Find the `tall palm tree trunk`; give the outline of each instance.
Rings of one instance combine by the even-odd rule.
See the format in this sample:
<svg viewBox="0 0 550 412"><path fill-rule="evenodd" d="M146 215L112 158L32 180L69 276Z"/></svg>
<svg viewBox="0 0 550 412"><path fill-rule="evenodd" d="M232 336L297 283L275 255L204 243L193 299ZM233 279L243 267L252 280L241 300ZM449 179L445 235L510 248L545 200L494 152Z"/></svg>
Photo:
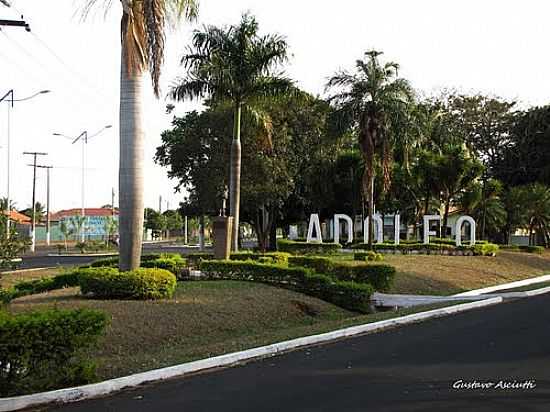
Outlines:
<svg viewBox="0 0 550 412"><path fill-rule="evenodd" d="M143 165L144 131L142 125L142 76L138 70L128 71L128 65L123 45L121 64L120 109L120 157L119 180L119 203L120 211L119 222L120 244L119 267L121 271L132 270L139 268L140 264L144 217L143 184Z"/></svg>
<svg viewBox="0 0 550 412"><path fill-rule="evenodd" d="M240 133L241 111L241 104L237 103L235 106L234 117L234 124L230 163L231 167L230 178L230 214L233 218L232 237L232 251L238 251L240 204L240 188L241 166L241 148Z"/></svg>

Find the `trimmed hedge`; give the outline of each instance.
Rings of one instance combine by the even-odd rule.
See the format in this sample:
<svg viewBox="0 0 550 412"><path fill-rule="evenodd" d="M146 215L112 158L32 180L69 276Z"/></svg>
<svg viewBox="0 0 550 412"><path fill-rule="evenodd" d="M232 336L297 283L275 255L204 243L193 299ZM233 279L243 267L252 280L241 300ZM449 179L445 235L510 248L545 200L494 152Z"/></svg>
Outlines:
<svg viewBox="0 0 550 412"><path fill-rule="evenodd" d="M187 261L180 254L172 253L165 253L161 254L149 254L141 257L141 268L155 268L164 269L170 271L179 279L185 278L187 274ZM118 268L119 257L114 257L112 258L108 258L97 260L90 264L91 265L82 266L82 268L95 267L107 267Z"/></svg>
<svg viewBox="0 0 550 412"><path fill-rule="evenodd" d="M303 256L297 257L289 258L289 266L299 266L311 269L318 273L330 276L334 279L342 281L351 281L369 284L376 290L383 291L389 291L394 281L396 271L394 267L386 264L360 264L337 261L324 257L316 257Z"/></svg>
<svg viewBox="0 0 550 412"><path fill-rule="evenodd" d="M289 256L293 256L289 253L283 252L268 252L264 253L256 252L242 251L231 253L229 259L239 261L253 260L254 261L261 261L262 263L287 264ZM198 267L203 260L213 260L214 256L213 253L201 252L193 253L186 255L186 256L191 266Z"/></svg>
<svg viewBox="0 0 550 412"><path fill-rule="evenodd" d="M10 289L0 289L0 302L7 303L16 298L28 295L42 293L53 290L69 287L74 287L79 286L78 277L78 270L75 271L58 275L54 277L49 277L28 281L19 282Z"/></svg>
<svg viewBox="0 0 550 412"><path fill-rule="evenodd" d="M477 242L474 246L466 245L458 247L454 245L445 243L431 243L427 244L421 243L408 243L396 245L393 243L377 243L373 244L373 249L376 251L399 251L403 254L407 254L415 251L419 253L430 254L433 252L447 252L449 255L456 251L460 251L469 253L473 255L493 255L497 253L499 249L497 245L484 241L482 242ZM355 250L362 249L368 249L368 244L362 243L352 245L351 248Z"/></svg>
<svg viewBox="0 0 550 412"><path fill-rule="evenodd" d="M0 312L0 384L0 396L5 397L56 389L62 387L86 384L95 380L95 365L87 359L85 351L95 344L107 325L107 315L97 311L81 309L79 310L51 310L13 315L6 312Z"/></svg>
<svg viewBox="0 0 550 412"><path fill-rule="evenodd" d="M373 291L371 285L339 281L329 276L320 274L314 274L308 269L301 267L288 267L280 265L266 264L250 261L232 261L215 260L201 262L200 269L208 279L224 279L262 282L298 291L302 293L322 299L349 310L364 312L369 312L370 305L369 301Z"/></svg>
<svg viewBox="0 0 550 412"><path fill-rule="evenodd" d="M307 255L311 254L322 255L327 255L334 254L340 251L342 247L339 243L309 243L294 241L283 239L279 239L277 242L277 246L278 250L282 252L286 252L295 255Z"/></svg>
<svg viewBox="0 0 550 412"><path fill-rule="evenodd" d="M330 275L333 272L335 264L331 259L327 257L315 256L296 256L288 258L288 265L295 267L302 267L312 269L317 273Z"/></svg>
<svg viewBox="0 0 550 412"><path fill-rule="evenodd" d="M383 259L383 255L379 253L377 253L373 251L358 251L353 254L355 262L356 261L382 261Z"/></svg>
<svg viewBox="0 0 550 412"><path fill-rule="evenodd" d="M541 246L531 246L521 245L523 246L519 246L519 250L523 252L532 253L541 254L544 252L545 248Z"/></svg>
<svg viewBox="0 0 550 412"><path fill-rule="evenodd" d="M124 272L119 272L118 269L105 267L103 268L96 268L82 269L79 274L79 285L83 294L91 294L94 298L105 299L127 299L142 300L168 298L172 296L176 287L176 277L170 272L164 269L152 268L141 268L134 271Z"/></svg>
<svg viewBox="0 0 550 412"><path fill-rule="evenodd" d="M261 261L264 263L283 264L283 265L288 263L288 259L292 256L290 253L284 252L268 252L264 253L246 252L239 252L235 253L231 253L230 260L248 260Z"/></svg>

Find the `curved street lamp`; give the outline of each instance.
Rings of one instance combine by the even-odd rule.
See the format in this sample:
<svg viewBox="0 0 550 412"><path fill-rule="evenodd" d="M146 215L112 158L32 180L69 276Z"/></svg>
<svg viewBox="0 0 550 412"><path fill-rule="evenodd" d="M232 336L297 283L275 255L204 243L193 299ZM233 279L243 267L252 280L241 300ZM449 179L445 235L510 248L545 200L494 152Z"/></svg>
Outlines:
<svg viewBox="0 0 550 412"><path fill-rule="evenodd" d="M81 195L81 215L84 219L85 215L85 165L86 155L85 150L88 140L100 134L106 130L112 127L110 124L105 126L95 133L90 136L86 130L81 133L76 137L72 136L68 136L61 133L53 133L54 136L58 136L66 138L72 140L72 144L78 143L79 139L82 143L82 172ZM81 242L85 242L85 238L84 223L81 228Z"/></svg>
<svg viewBox="0 0 550 412"><path fill-rule="evenodd" d="M10 143L11 139L10 126L10 112L14 106L14 102L18 102L27 101L37 96L42 94L46 94L52 92L49 90L43 90L35 93L27 97L20 99L15 99L14 94L14 89L11 89L0 98L0 103L4 101L8 103L7 126L7 201L8 215L6 227L6 233L9 238L10 231L10 214L11 210L10 201L10 176L11 150ZM8 95L10 97L8 100Z"/></svg>

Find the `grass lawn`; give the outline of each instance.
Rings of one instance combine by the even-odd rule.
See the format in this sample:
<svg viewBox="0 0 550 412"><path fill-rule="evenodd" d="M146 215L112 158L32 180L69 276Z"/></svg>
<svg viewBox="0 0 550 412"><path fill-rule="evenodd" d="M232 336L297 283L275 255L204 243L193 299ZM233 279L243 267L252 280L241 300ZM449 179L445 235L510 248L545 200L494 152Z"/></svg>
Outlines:
<svg viewBox="0 0 550 412"><path fill-rule="evenodd" d="M396 267L397 273L394 285L390 293L434 294L441 295L447 295L524 279L550 273L550 252L548 251L541 255L519 252L500 251L496 257L474 256L407 255L385 255L384 262Z"/></svg>
<svg viewBox="0 0 550 412"><path fill-rule="evenodd" d="M9 288L13 286L17 283L24 281L29 281L46 277L57 275L68 269L53 268L51 269L44 269L27 271L19 272L4 272L0 273L0 287L5 288Z"/></svg>
<svg viewBox="0 0 550 412"><path fill-rule="evenodd" d="M256 283L229 281L194 281L180 283L173 299L158 301L103 301L87 299L80 296L78 288L71 288L17 299L7 306L8 311L19 312L49 307L66 308L90 308L102 310L111 315L111 323L98 348L90 356L97 361L99 379L105 379L148 370L308 335L325 332L348 326L375 321L428 309L435 306L364 315L350 312L323 301L290 291Z"/></svg>

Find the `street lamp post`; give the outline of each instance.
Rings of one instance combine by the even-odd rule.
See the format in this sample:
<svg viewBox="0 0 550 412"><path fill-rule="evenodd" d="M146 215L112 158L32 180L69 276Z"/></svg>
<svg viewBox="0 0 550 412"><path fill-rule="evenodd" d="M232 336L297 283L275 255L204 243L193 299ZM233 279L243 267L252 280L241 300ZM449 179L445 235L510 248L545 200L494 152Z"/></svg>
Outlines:
<svg viewBox="0 0 550 412"><path fill-rule="evenodd" d="M82 178L81 189L81 215L83 219L85 216L85 176L86 147L88 140L98 135L107 129L111 128L113 125L106 125L101 129L93 135L89 136L87 131L83 131L79 136L75 138L59 133L53 133L54 136L59 136L67 138L72 140L72 144L78 143L79 139L82 143L82 173L81 180ZM81 228L81 242L85 242L85 237L84 222Z"/></svg>
<svg viewBox="0 0 550 412"><path fill-rule="evenodd" d="M6 227L6 234L9 238L10 230L10 215L11 211L10 198L10 175L11 149L10 145L11 139L11 134L10 130L11 126L10 122L11 112L14 106L14 102L18 102L25 101L29 100L41 94L45 94L50 92L50 90L43 90L25 98L19 99L14 99L14 89L11 89L0 98L0 103L4 101L8 102L7 121L7 188L7 203L8 215ZM8 95L10 97L8 100Z"/></svg>

